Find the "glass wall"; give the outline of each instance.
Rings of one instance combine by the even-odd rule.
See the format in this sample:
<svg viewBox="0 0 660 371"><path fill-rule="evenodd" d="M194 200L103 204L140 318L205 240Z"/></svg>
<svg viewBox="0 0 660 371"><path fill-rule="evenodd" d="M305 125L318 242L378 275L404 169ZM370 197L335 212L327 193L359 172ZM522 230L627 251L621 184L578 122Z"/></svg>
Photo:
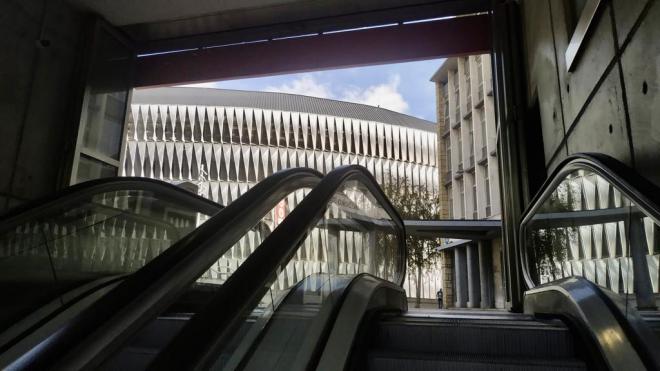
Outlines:
<svg viewBox="0 0 660 371"><path fill-rule="evenodd" d="M93 179L117 176L121 160L126 110L130 97L132 71L134 59L134 53L128 43L109 27L99 20L94 27L94 38L91 48L91 54L82 105L78 136L71 173L70 183L74 184Z"/></svg>

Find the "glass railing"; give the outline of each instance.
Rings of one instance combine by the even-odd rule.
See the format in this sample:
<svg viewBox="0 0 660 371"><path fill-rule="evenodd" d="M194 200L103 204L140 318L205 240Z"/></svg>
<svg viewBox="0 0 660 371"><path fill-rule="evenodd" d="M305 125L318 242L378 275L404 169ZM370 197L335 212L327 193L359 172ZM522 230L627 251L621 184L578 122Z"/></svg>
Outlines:
<svg viewBox="0 0 660 371"><path fill-rule="evenodd" d="M329 313L323 308L331 308L338 298L332 295L334 289L343 282L349 282L355 275L366 273L400 285L405 275L405 252L403 223L366 169L354 165L334 170L322 181L229 279L201 314L196 315L150 366L156 369L163 365L220 369L286 369L306 366L313 351L308 351L317 344L304 340L325 330ZM279 307L285 297L303 292L299 302L306 305ZM265 326L278 327L282 331L269 331L265 339L261 334ZM271 353L273 343L279 348L277 357L263 356ZM299 335L291 338L292 331Z"/></svg>
<svg viewBox="0 0 660 371"><path fill-rule="evenodd" d="M656 187L630 169L613 159L602 155L577 155L567 159L559 166L525 215L521 229L524 259L523 270L529 288L574 276L580 276L598 285L607 293L619 298L623 304L623 312L633 314L639 311L656 311L659 299L660 221L660 210L657 203L660 192Z"/></svg>
<svg viewBox="0 0 660 371"><path fill-rule="evenodd" d="M5 296L0 312L0 333L9 329L11 334L4 333L0 338L0 349L23 331L85 292L107 284L113 279L136 271L188 234L212 215L220 210L222 206L164 182L134 178L99 180L76 185L49 199L37 201L4 217L0 223L0 285Z"/></svg>
<svg viewBox="0 0 660 371"><path fill-rule="evenodd" d="M58 365L63 369L94 368L104 363L109 354L131 347L131 336L141 336L140 332L153 316L173 310L186 312L194 308L226 280L285 217L321 178L320 173L309 169L288 169L275 174L261 182L185 237L161 255L127 278L118 286L87 308L64 329L37 347L37 355L32 354L27 361L19 359L14 363L29 368L40 368L44 365Z"/></svg>

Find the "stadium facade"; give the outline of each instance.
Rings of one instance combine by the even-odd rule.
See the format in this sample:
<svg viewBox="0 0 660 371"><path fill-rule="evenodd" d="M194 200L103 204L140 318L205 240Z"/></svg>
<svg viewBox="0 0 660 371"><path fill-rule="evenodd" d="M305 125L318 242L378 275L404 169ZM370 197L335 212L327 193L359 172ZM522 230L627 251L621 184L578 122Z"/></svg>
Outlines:
<svg viewBox="0 0 660 371"><path fill-rule="evenodd" d="M259 181L281 169L296 167L313 168L325 174L339 165L359 164L370 170L380 184L406 181L437 196L439 187L437 160L437 131L435 123L377 107L314 97L280 93L178 87L134 90L126 127L126 144L123 155L121 175L153 178L175 183L188 182L197 184L200 194L221 204L229 204ZM422 297L433 298L441 286L439 270L431 269L425 273ZM240 248L235 262L221 262L215 273L229 270L253 250L260 238L249 238L242 242L249 246ZM348 273L352 263L348 257L345 261ZM296 204L298 200L293 196L288 205ZM361 253L355 252L346 255L357 258ZM406 285L409 293L415 292L415 288Z"/></svg>

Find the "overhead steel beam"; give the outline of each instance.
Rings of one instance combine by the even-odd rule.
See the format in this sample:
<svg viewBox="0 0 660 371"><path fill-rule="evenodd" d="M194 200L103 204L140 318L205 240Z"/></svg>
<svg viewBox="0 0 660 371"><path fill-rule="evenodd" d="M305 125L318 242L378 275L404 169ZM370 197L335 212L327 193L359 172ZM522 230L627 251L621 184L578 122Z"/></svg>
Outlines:
<svg viewBox="0 0 660 371"><path fill-rule="evenodd" d="M310 34L318 34L333 31L393 23L401 23L423 19L456 16L488 12L491 5L490 0L362 0L358 2L326 0L322 1L289 3L277 6L242 9L197 17L122 26L121 29L134 39L140 53L149 53L208 47L255 40L272 39Z"/></svg>
<svg viewBox="0 0 660 371"><path fill-rule="evenodd" d="M404 225L406 229L406 234L420 237L433 238L449 238L475 240L488 239L493 239L501 234L501 220L404 220Z"/></svg>
<svg viewBox="0 0 660 371"><path fill-rule="evenodd" d="M490 19L489 15L475 15L422 23L407 24L289 39L278 40L139 57L137 62L136 87L158 86L238 78L243 78L327 69L411 61L491 52Z"/></svg>

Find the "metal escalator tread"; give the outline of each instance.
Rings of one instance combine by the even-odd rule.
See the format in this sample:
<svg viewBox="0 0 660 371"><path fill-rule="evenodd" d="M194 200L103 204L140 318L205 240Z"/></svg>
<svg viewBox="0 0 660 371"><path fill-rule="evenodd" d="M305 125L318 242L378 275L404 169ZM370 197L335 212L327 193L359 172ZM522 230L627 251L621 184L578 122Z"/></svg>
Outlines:
<svg viewBox="0 0 660 371"><path fill-rule="evenodd" d="M660 338L660 311L652 310L647 311L640 311L640 314L645 321L649 326L654 333Z"/></svg>
<svg viewBox="0 0 660 371"><path fill-rule="evenodd" d="M432 316L415 316L410 314L395 316L383 316L376 324L366 359L369 370L385 371L394 370L413 370L417 371L432 370L587 370L587 364L579 356L573 336L569 329L559 320L537 320L525 315L490 315L458 314L449 312Z"/></svg>
<svg viewBox="0 0 660 371"><path fill-rule="evenodd" d="M506 320L451 318L424 318L396 317L378 321L378 335L371 346L377 349L388 349L396 351L433 353L439 350L448 353L491 356L507 355L512 357L561 358L576 357L573 337L569 330L560 322L555 321L543 322L532 320Z"/></svg>
<svg viewBox="0 0 660 371"><path fill-rule="evenodd" d="M167 342L170 339L182 328L189 319L191 315L178 315L176 316L161 316L153 320L138 332L131 342L114 356L107 360L99 369L104 370L119 370L144 369L148 365Z"/></svg>
<svg viewBox="0 0 660 371"><path fill-rule="evenodd" d="M458 354L398 352L379 350L371 350L368 356L369 371L402 371L413 370L417 371L434 370L472 370L476 371L485 370L527 370L542 371L559 370L563 371L570 370L587 370L586 363L576 358L533 358L489 356L470 354Z"/></svg>

